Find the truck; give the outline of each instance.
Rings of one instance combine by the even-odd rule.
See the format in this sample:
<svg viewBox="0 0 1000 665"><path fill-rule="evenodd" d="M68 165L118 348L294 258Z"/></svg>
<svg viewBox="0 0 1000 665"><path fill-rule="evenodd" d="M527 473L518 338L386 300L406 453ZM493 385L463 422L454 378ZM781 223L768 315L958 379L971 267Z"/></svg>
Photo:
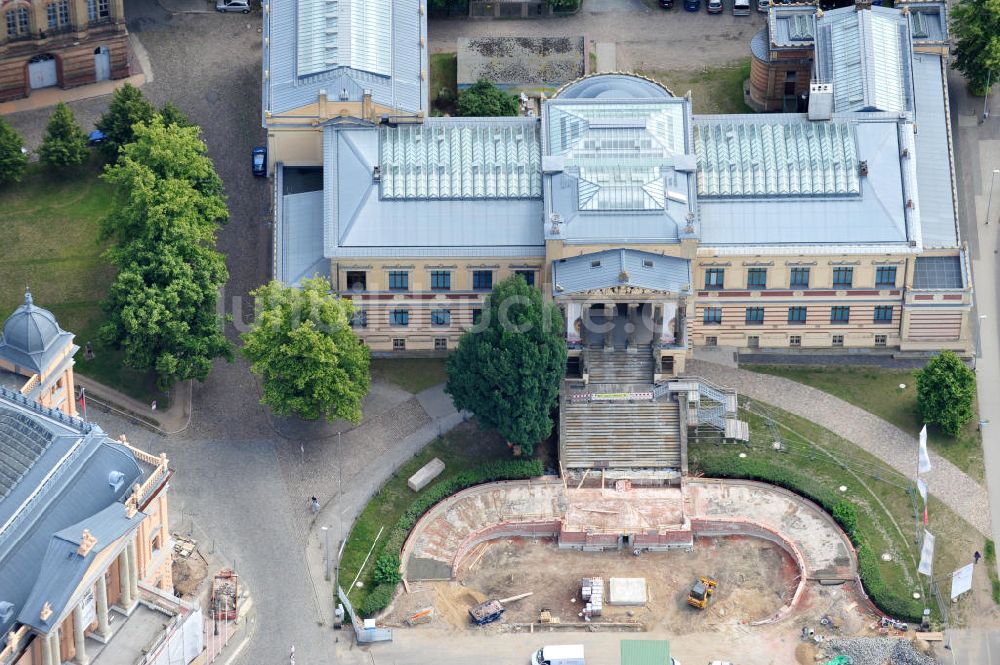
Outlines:
<svg viewBox="0 0 1000 665"><path fill-rule="evenodd" d="M532 665L585 665L584 652L584 645L550 645L543 647L535 652L532 657Z"/></svg>

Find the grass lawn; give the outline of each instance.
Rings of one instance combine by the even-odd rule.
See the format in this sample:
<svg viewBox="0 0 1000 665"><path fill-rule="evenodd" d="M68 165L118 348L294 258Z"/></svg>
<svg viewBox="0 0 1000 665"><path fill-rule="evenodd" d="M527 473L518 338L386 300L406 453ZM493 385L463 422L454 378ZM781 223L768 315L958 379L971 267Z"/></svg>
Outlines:
<svg viewBox="0 0 1000 665"><path fill-rule="evenodd" d="M748 57L732 65L698 70L640 71L643 75L656 79L665 85L677 96L683 96L689 89L692 93L693 112L699 114L721 114L754 113L743 101L743 81L750 77L750 61Z"/></svg>
<svg viewBox="0 0 1000 665"><path fill-rule="evenodd" d="M110 209L112 189L97 178L103 163L95 156L87 165L55 174L37 163L31 165L21 182L0 187L0 285L0 317L5 317L23 301L25 285L30 287L36 304L52 311L63 329L76 334L76 342L82 349L88 340L93 342L95 354L94 361L86 361L82 350L77 355L76 371L144 401L166 399L155 390L155 376L122 367L120 352L103 348L97 341L97 331L104 319L100 304L115 272L100 256L107 245L98 242L99 222Z"/></svg>
<svg viewBox="0 0 1000 665"><path fill-rule="evenodd" d="M693 473L700 472L707 476L756 476L763 471L802 493L831 504L841 499L849 499L858 511L858 529L863 540L873 550L880 574L895 612L899 616L919 617L926 601L936 611L936 604L928 597L927 579L916 574L916 564L919 556L911 495L907 492L908 480L880 461L853 444L810 422L769 406L764 407L776 424L785 448L782 452L773 450L774 434L761 413L762 407L755 402L753 413L743 412L751 427L751 443L747 446L692 444L689 449L689 462ZM970 553L985 544L971 527L932 495L929 510L930 520L929 529L938 537L934 563L936 574L941 575L967 563ZM925 599L913 600L912 592L919 592ZM883 552L891 555L891 561L882 561ZM738 457L740 453L747 453L745 460Z"/></svg>
<svg viewBox="0 0 1000 665"><path fill-rule="evenodd" d="M371 363L371 374L374 379L390 382L412 393L417 393L446 381L445 364L445 358L372 358Z"/></svg>
<svg viewBox="0 0 1000 665"><path fill-rule="evenodd" d="M409 477L435 456L445 462L445 469L435 482L446 480L462 472L494 460L511 459L511 453L500 436L482 431L471 421L460 425L431 443L396 472L369 502L353 526L341 559L340 585L350 592L351 603L358 608L375 583L372 577L373 563L382 550L381 545L390 530L417 495L406 484ZM384 527L383 534L360 578L364 585L360 588L347 589L347 585L355 578L379 530Z"/></svg>
<svg viewBox="0 0 1000 665"><path fill-rule="evenodd" d="M457 100L457 53L439 53L430 55L430 95L433 110L444 114L455 115L455 104ZM443 97L439 92L443 89L450 91L450 97L447 91Z"/></svg>
<svg viewBox="0 0 1000 665"><path fill-rule="evenodd" d="M839 367L742 365L747 369L790 379L823 390L878 416L916 437L923 424L917 415L916 402L916 381L911 370L892 370L873 367ZM948 436L935 426L928 426L928 445L936 452L950 461L979 482L984 480L984 465L981 438L977 429L978 418L974 418L956 438ZM906 385L906 389L899 389L900 384Z"/></svg>

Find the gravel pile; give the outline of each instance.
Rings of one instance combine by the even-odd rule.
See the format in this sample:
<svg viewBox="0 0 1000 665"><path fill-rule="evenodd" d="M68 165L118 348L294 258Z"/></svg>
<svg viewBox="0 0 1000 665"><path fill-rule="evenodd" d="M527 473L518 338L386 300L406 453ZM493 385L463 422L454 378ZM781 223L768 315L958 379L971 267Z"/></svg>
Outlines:
<svg viewBox="0 0 1000 665"><path fill-rule="evenodd" d="M917 650L910 641L903 639L877 637L879 638L838 638L827 641L827 647L831 649L834 655L845 654L851 656L854 665L937 665L938 661L934 658L926 655Z"/></svg>

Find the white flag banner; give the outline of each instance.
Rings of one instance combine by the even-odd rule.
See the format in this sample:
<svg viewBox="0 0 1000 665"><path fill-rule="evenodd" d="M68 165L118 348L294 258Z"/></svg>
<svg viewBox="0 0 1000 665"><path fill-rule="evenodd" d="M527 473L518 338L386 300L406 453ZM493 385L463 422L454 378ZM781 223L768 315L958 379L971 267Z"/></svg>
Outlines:
<svg viewBox="0 0 1000 665"><path fill-rule="evenodd" d="M925 530L921 556L918 568L918 573L931 577L932 575L935 537L929 531Z"/></svg>
<svg viewBox="0 0 1000 665"><path fill-rule="evenodd" d="M971 590L974 568L974 564L969 564L954 571L952 576L951 599L953 600L962 594Z"/></svg>
<svg viewBox="0 0 1000 665"><path fill-rule="evenodd" d="M925 424L920 432L919 439L918 472L919 473L925 473L931 470L931 465L927 450L927 437L926 426Z"/></svg>
<svg viewBox="0 0 1000 665"><path fill-rule="evenodd" d="M927 483L918 477L916 480L916 486L919 493L922 498L924 506L926 506L928 498L927 495Z"/></svg>

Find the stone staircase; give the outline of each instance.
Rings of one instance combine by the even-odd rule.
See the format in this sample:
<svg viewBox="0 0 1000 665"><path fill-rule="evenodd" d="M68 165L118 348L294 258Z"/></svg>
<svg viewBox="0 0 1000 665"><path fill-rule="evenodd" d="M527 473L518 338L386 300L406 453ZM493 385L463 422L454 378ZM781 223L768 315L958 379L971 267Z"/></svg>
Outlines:
<svg viewBox="0 0 1000 665"><path fill-rule="evenodd" d="M587 358L588 379L590 383L599 384L652 384L654 372L654 361L649 345L630 351L619 350L611 351L588 349Z"/></svg>
<svg viewBox="0 0 1000 665"><path fill-rule="evenodd" d="M581 401L563 400L560 415L560 460L565 468L679 468L681 464L681 423L678 402L669 399L635 401Z"/></svg>

